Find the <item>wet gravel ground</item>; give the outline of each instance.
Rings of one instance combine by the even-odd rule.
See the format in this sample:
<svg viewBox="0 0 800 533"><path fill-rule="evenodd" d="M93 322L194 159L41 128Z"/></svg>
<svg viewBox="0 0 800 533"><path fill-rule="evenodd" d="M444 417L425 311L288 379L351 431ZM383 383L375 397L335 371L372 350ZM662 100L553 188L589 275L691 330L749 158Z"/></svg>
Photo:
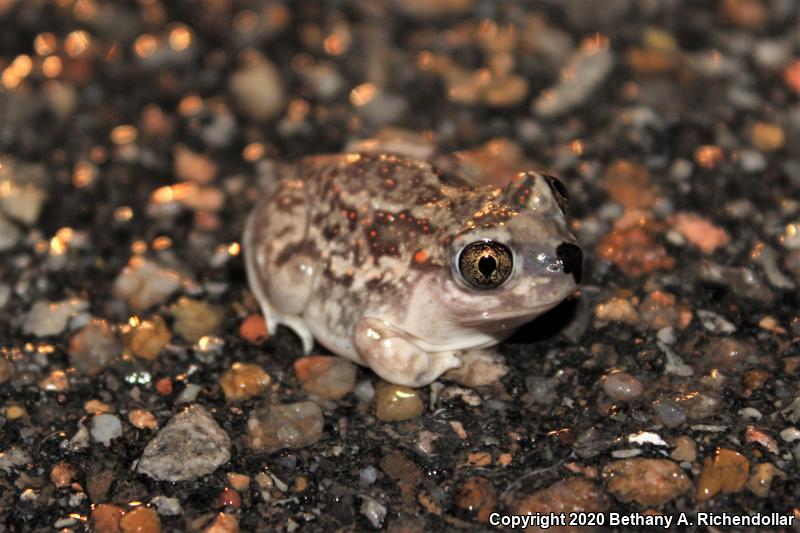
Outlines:
<svg viewBox="0 0 800 533"><path fill-rule="evenodd" d="M160 531L429 530L487 529L490 513L597 511L696 518L698 512L773 513L797 518L800 465L800 297L800 25L796 3L789 1L730 0L715 2L488 2L463 0L318 2L113 2L0 2L0 531ZM306 155L369 147L364 141L436 155L459 150L464 166L499 183L526 167L558 175L570 189L572 227L585 252L585 275L581 292L498 347L509 371L493 384L460 383L447 379L399 396L371 372L329 359L301 359L300 340L284 328L268 339L245 279L240 242L244 220L258 193L284 163ZM134 466L159 430L177 448L155 447L144 470ZM388 416L385 407L400 396L411 399ZM642 530L606 524L597 530Z"/></svg>

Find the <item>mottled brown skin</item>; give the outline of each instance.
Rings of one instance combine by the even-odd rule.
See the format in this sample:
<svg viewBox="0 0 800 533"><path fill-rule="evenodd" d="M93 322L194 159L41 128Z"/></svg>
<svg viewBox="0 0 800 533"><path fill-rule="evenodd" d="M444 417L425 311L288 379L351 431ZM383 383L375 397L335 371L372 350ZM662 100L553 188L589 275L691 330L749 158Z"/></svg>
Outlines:
<svg viewBox="0 0 800 533"><path fill-rule="evenodd" d="M572 243L558 199L545 178L535 173L520 174L505 191L495 186L474 186L425 162L383 152L312 157L299 162L290 174L272 184L252 213L244 240L250 282L273 330L277 322L290 326L302 336L306 351L311 350L312 336L333 352L369 366L389 381L419 386L430 382L446 370L460 365L460 351L496 344L516 327L553 306L576 289L575 277L564 273L554 250L562 243ZM490 239L500 241L515 251L515 272L505 284L490 291L477 290L464 283L453 263L460 249L467 243Z"/></svg>

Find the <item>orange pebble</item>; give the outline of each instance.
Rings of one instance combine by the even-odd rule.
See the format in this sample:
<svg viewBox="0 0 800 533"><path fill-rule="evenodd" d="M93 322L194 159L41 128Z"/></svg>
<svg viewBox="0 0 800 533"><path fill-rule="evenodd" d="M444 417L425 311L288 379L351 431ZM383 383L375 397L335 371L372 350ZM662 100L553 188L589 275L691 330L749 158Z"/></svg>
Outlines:
<svg viewBox="0 0 800 533"><path fill-rule="evenodd" d="M265 342L268 338L268 332L265 320L259 313L253 313L246 317L242 323L239 330L240 335L248 341L253 344L259 345Z"/></svg>
<svg viewBox="0 0 800 533"><path fill-rule="evenodd" d="M156 382L155 387L158 393L163 396L167 396L171 394L173 389L173 385L171 379L167 378L162 378Z"/></svg>
<svg viewBox="0 0 800 533"><path fill-rule="evenodd" d="M160 520L157 513L154 509L146 507L138 507L123 516L120 520L119 524L122 533L160 533L161 529Z"/></svg>
<svg viewBox="0 0 800 533"><path fill-rule="evenodd" d="M120 533L120 520L124 514L123 509L115 505L103 503L96 506L91 512L92 530L98 533Z"/></svg>

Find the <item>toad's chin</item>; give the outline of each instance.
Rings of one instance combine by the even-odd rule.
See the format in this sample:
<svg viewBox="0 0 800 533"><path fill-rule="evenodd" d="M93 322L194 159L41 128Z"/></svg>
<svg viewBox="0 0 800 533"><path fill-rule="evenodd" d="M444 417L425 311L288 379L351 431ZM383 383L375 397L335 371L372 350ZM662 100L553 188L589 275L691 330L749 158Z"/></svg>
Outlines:
<svg viewBox="0 0 800 533"><path fill-rule="evenodd" d="M476 318L463 321L462 324L468 327L486 331L511 331L534 319L559 304L562 300L558 300L527 309L522 313L507 313L486 311Z"/></svg>

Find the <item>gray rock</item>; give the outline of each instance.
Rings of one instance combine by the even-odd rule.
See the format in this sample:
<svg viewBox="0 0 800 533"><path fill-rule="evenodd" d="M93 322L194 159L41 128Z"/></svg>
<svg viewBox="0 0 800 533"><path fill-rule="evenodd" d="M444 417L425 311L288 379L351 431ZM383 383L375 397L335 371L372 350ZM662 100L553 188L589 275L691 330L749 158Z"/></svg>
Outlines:
<svg viewBox="0 0 800 533"><path fill-rule="evenodd" d="M158 480L173 481L182 481L191 480L211 473L230 460L231 441L226 432L222 430L206 409L200 405L194 404L174 416L160 432L147 445L135 470Z"/></svg>

